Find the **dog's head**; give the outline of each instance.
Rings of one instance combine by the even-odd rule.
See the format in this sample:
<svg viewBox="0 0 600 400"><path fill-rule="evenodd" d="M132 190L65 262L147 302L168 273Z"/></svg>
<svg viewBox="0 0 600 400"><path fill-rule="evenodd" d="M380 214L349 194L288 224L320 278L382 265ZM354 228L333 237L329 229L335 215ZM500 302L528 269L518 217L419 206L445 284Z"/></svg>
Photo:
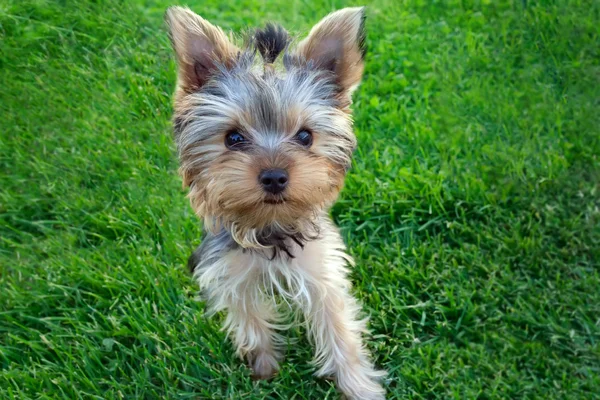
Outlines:
<svg viewBox="0 0 600 400"><path fill-rule="evenodd" d="M166 19L178 63L178 81L175 96L174 126L184 184L190 187L190 199L195 211L203 218L208 229L228 228L238 242L250 245L256 242L257 232L272 227L288 232L302 230L302 225L335 200L340 190L356 144L349 108L353 91L360 83L364 65L364 8L348 8L332 13L319 22L297 46L291 46L287 32L279 26L269 25L248 35L243 46L237 47L223 31L186 8L174 7L167 10Z"/></svg>

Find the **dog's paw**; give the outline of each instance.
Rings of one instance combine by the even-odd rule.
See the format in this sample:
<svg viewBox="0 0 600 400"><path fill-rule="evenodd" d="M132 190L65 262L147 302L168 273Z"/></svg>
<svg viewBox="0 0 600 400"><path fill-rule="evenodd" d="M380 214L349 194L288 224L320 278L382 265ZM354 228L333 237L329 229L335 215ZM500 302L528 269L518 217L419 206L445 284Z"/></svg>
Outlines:
<svg viewBox="0 0 600 400"><path fill-rule="evenodd" d="M372 383L369 387L355 388L347 388L343 393L345 399L350 400L385 400L385 391L382 386L376 383Z"/></svg>
<svg viewBox="0 0 600 400"><path fill-rule="evenodd" d="M385 390L379 382L386 373L369 369L361 373L347 374L339 374L336 379L338 387L342 392L347 400L385 400Z"/></svg>
<svg viewBox="0 0 600 400"><path fill-rule="evenodd" d="M253 379L269 379L273 377L279 370L279 366L276 355L271 353L265 352L261 352L254 354L250 361L250 366L253 372Z"/></svg>

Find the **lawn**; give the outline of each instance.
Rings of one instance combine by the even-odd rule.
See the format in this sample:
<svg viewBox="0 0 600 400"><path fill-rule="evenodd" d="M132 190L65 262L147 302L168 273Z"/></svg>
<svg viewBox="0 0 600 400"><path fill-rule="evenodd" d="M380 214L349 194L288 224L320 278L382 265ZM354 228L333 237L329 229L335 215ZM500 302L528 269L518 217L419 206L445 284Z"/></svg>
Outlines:
<svg viewBox="0 0 600 400"><path fill-rule="evenodd" d="M355 95L355 124L359 146L341 198L331 211L358 263L350 275L373 331L368 343L378 365L390 372L385 383L390 399L590 399L600 396L600 1L417 1L377 0L367 4L368 53L365 80ZM0 399L59 398L337 399L333 383L313 378L312 351L302 328L289 330L287 357L278 376L270 382L254 382L219 328L223 316L208 319L184 263L200 240L201 226L193 214L181 186L171 134L171 96L175 80L175 63L162 19L169 1L0 1ZM350 4L342 1L233 1L205 0L187 2L196 12L227 29L237 30L277 19L295 33L304 33L324 14Z"/></svg>

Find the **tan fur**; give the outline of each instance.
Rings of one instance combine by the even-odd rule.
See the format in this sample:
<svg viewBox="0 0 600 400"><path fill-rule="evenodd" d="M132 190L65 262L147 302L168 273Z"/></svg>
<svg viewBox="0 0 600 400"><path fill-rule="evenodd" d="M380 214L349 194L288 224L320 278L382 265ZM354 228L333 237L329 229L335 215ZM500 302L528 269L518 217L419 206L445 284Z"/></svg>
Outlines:
<svg viewBox="0 0 600 400"><path fill-rule="evenodd" d="M300 151L295 151L291 145L288 154L283 151L275 157L270 157L267 153L260 156L250 156L241 152L225 153L216 159L210 167L198 175L196 187L204 189L190 192L191 201L198 215L204 216L207 228L217 232L223 225L230 227L235 235L247 246L253 246L252 241L241 239L251 235L250 231L275 223L292 226L302 219L312 218L316 210L332 203L336 198L343 183L343 176L324 160L309 157ZM261 170L271 168L285 168L290 175L290 185L287 191L285 203L276 205L268 204L264 202L268 196L261 190L257 177ZM215 222L211 227L207 218Z"/></svg>
<svg viewBox="0 0 600 400"><path fill-rule="evenodd" d="M337 76L338 84L342 87L341 100L348 105L351 101L350 96L361 80L364 67L363 55L357 38L361 36L362 22L365 11L361 8L347 8L330 14L313 27L308 37L299 43L296 52L307 60L311 60L317 63L327 62L331 52L335 52L335 62L334 71Z"/></svg>
<svg viewBox="0 0 600 400"><path fill-rule="evenodd" d="M232 339L239 356L247 360L256 378L269 378L277 372L282 357L280 332L288 327L283 322L287 313L296 308L303 314L316 352L317 375L334 377L342 393L351 400L382 400L385 394L380 382L384 373L375 369L362 342L366 327L365 320L359 318L360 307L351 294L347 265L352 264L337 230L326 213L339 194L356 144L349 108L352 90L359 84L364 67L362 49L364 9L358 8L344 9L329 15L314 27L308 37L287 54L289 60L278 67L270 62L262 66L252 49L238 49L221 30L185 8L172 7L166 17L179 66L178 81L175 97L175 134L181 165L180 169L193 209L203 219L206 235L200 247L191 258L194 276L206 297L211 312L227 311L224 329ZM285 191L274 195L262 187L259 178L262 171L283 169L289 177ZM245 137L247 147L239 150L226 145L226 138L232 131ZM311 132L312 142L309 147L298 142L298 133Z"/></svg>
<svg viewBox="0 0 600 400"><path fill-rule="evenodd" d="M179 80L178 86L182 91L189 93L199 88L205 82L199 81L193 65L200 60L209 69L214 61L230 66L234 61L239 49L231 43L221 28L214 26L187 8L179 7L172 7L167 10L165 18L168 25L174 49L178 59L179 72L178 76Z"/></svg>

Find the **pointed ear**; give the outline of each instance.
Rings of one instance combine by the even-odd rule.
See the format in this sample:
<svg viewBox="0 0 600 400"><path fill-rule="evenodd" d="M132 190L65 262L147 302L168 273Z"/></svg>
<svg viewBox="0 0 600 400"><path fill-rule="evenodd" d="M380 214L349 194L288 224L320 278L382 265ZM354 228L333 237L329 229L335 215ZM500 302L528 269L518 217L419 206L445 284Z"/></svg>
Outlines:
<svg viewBox="0 0 600 400"><path fill-rule="evenodd" d="M179 68L178 77L178 87L189 93L197 90L203 86L217 70L218 66L223 66L231 69L238 55L239 49L231 43L223 31L202 18L187 8L181 7L170 7L165 14L165 18L174 50L176 54Z"/></svg>
<svg viewBox="0 0 600 400"><path fill-rule="evenodd" d="M365 45L365 11L364 7L342 9L330 14L313 27L308 37L299 43L295 53L300 59L312 64L318 68L332 71L341 90L341 95L349 101L353 90L357 87L361 80L364 67Z"/></svg>

